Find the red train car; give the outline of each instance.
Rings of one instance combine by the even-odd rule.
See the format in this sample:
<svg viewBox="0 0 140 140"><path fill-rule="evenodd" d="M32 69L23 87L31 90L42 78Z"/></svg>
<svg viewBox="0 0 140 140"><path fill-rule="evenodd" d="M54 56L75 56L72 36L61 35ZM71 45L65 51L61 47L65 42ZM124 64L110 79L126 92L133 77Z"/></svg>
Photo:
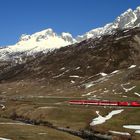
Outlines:
<svg viewBox="0 0 140 140"><path fill-rule="evenodd" d="M130 102L130 106L135 107L140 107L140 102L134 101L132 102Z"/></svg>
<svg viewBox="0 0 140 140"><path fill-rule="evenodd" d="M91 105L99 105L99 101L93 100L88 100L84 103L86 104Z"/></svg>
<svg viewBox="0 0 140 140"><path fill-rule="evenodd" d="M129 102L124 101L126 102L120 101L122 102L118 102L118 106L129 106L130 105Z"/></svg>
<svg viewBox="0 0 140 140"><path fill-rule="evenodd" d="M109 101L98 101L99 103L99 105L104 106L117 106L118 104L118 102L114 102L112 101L113 102Z"/></svg>

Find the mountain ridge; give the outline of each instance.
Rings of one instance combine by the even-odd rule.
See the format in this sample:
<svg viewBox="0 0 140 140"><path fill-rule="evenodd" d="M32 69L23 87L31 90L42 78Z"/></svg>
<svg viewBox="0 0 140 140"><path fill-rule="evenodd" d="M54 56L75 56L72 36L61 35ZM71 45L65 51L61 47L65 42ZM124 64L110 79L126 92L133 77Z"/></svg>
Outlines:
<svg viewBox="0 0 140 140"><path fill-rule="evenodd" d="M17 55L19 54L26 53L26 55L33 55L39 52L43 52L46 53L49 51L66 46L73 44L78 43L87 39L92 38L100 37L104 35L113 34L119 29L120 30L133 28L138 27L140 27L140 6L136 8L136 10L129 9L116 18L112 23L107 24L104 26L99 28L93 29L83 35L80 35L75 38L69 33L67 33L63 32L59 35L52 30L54 29L49 28L45 30L38 32L35 33L31 35L23 34L20 38L18 42L14 45L8 46L5 48L1 48L0 51L0 60L10 60L11 58L14 59L20 56Z"/></svg>

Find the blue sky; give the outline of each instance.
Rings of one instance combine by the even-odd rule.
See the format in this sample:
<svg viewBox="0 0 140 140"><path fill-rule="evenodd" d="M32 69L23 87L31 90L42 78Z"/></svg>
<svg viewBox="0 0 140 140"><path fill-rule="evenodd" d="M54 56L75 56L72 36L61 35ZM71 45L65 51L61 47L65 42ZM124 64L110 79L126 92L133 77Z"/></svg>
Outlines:
<svg viewBox="0 0 140 140"><path fill-rule="evenodd" d="M58 34L64 31L72 33L74 37L75 36L79 34L82 34L94 28L102 26L106 24L107 23L111 22L118 16L129 8L135 9L136 7L140 5L140 1L138 0L0 0L0 46L3 46L13 44L17 42L20 36L24 33L31 34L35 32L40 31L44 29L50 28L54 29L54 31L58 33Z"/></svg>

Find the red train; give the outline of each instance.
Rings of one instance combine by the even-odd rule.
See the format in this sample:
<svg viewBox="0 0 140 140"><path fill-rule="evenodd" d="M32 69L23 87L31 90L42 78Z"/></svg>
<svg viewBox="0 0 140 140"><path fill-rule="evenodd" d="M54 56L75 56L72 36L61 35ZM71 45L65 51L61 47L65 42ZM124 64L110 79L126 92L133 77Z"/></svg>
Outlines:
<svg viewBox="0 0 140 140"><path fill-rule="evenodd" d="M117 101L119 102L111 101L104 101L90 100L70 100L69 102L70 104L85 105L92 105L107 106L129 106L136 107L140 107L140 102L134 101L129 102L125 101Z"/></svg>

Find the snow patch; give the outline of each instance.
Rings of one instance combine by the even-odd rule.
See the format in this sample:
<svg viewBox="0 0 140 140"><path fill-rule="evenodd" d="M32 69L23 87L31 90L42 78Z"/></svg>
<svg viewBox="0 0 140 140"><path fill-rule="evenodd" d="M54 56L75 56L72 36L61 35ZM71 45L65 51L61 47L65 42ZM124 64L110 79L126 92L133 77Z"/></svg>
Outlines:
<svg viewBox="0 0 140 140"><path fill-rule="evenodd" d="M79 70L81 68L79 67L78 67L74 70Z"/></svg>
<svg viewBox="0 0 140 140"><path fill-rule="evenodd" d="M107 93L110 92L108 91L110 90L106 90L102 92Z"/></svg>
<svg viewBox="0 0 140 140"><path fill-rule="evenodd" d="M66 70L66 71L58 75L51 77L55 79L56 78L58 78L62 76L70 70Z"/></svg>
<svg viewBox="0 0 140 140"><path fill-rule="evenodd" d="M72 78L80 78L80 76L76 75L72 75L68 77Z"/></svg>
<svg viewBox="0 0 140 140"><path fill-rule="evenodd" d="M107 76L107 74L105 73L100 73L101 76Z"/></svg>
<svg viewBox="0 0 140 140"><path fill-rule="evenodd" d="M115 39L115 40L119 40L130 37L132 35L126 35L128 36L123 36Z"/></svg>
<svg viewBox="0 0 140 140"><path fill-rule="evenodd" d="M81 96L90 96L92 92L88 92L90 93L84 94Z"/></svg>
<svg viewBox="0 0 140 140"><path fill-rule="evenodd" d="M125 92L128 92L134 89L135 88L137 87L135 86L134 86L130 88L126 88L125 89L124 84L121 84L122 87Z"/></svg>
<svg viewBox="0 0 140 140"><path fill-rule="evenodd" d="M53 79L58 78L64 75L66 73L62 73L58 75L57 75L51 78L55 78Z"/></svg>
<svg viewBox="0 0 140 140"><path fill-rule="evenodd" d="M42 107L37 108L40 109L50 109L55 108L57 107L48 106L44 106Z"/></svg>
<svg viewBox="0 0 140 140"><path fill-rule="evenodd" d="M38 135L46 135L48 133L38 133Z"/></svg>
<svg viewBox="0 0 140 140"><path fill-rule="evenodd" d="M95 95L91 97L93 97L94 98L98 96L96 95Z"/></svg>
<svg viewBox="0 0 140 140"><path fill-rule="evenodd" d="M30 125L32 124L28 124L19 122L14 123L10 122L0 122L0 125Z"/></svg>
<svg viewBox="0 0 140 140"><path fill-rule="evenodd" d="M84 85L86 89L91 87L99 83L102 83L108 80L108 77L102 77L98 79L94 81L93 81L83 84ZM94 77L93 75L92 77ZM91 77L90 76L90 78L91 78ZM88 79L89 79L89 78L88 77Z"/></svg>
<svg viewBox="0 0 140 140"><path fill-rule="evenodd" d="M124 95L124 96L121 97L127 98L128 97Z"/></svg>
<svg viewBox="0 0 140 140"><path fill-rule="evenodd" d="M97 92L97 90L93 91L92 91L86 94L81 95L83 96L90 96L92 94ZM93 96L96 97L96 95Z"/></svg>
<svg viewBox="0 0 140 140"><path fill-rule="evenodd" d="M93 119L91 123L90 124L91 126L95 126L96 125L105 123L106 121L110 119L115 115L119 114L120 113L124 110L122 109L120 110L115 110L111 111L108 115L104 117L99 114L99 111L96 111L96 114L99 116L97 118Z"/></svg>
<svg viewBox="0 0 140 140"><path fill-rule="evenodd" d="M119 72L119 70L116 70L111 73L111 74L115 74Z"/></svg>
<svg viewBox="0 0 140 140"><path fill-rule="evenodd" d="M74 84L76 82L72 80L71 79L71 83Z"/></svg>
<svg viewBox="0 0 140 140"><path fill-rule="evenodd" d="M131 69L136 67L136 65L132 65L127 69Z"/></svg>
<svg viewBox="0 0 140 140"><path fill-rule="evenodd" d="M110 130L109 132L114 134L125 135L130 136L130 134L126 132L124 132L112 131Z"/></svg>
<svg viewBox="0 0 140 140"><path fill-rule="evenodd" d="M2 109L5 109L6 108L5 105L1 104L0 105Z"/></svg>
<svg viewBox="0 0 140 140"><path fill-rule="evenodd" d="M124 128L132 129L136 130L140 130L140 125L123 125Z"/></svg>
<svg viewBox="0 0 140 140"><path fill-rule="evenodd" d="M59 70L65 70L65 67L63 67Z"/></svg>
<svg viewBox="0 0 140 140"><path fill-rule="evenodd" d="M123 125L124 128L136 130L135 133L139 133L140 135L140 125Z"/></svg>
<svg viewBox="0 0 140 140"><path fill-rule="evenodd" d="M4 138L0 137L0 140L12 140L10 139Z"/></svg>
<svg viewBox="0 0 140 140"><path fill-rule="evenodd" d="M135 133L140 134L140 130L136 130Z"/></svg>
<svg viewBox="0 0 140 140"><path fill-rule="evenodd" d="M94 85L91 81L91 83L86 83L85 86L86 89L91 87L95 85L95 83Z"/></svg>
<svg viewBox="0 0 140 140"><path fill-rule="evenodd" d="M140 94L136 92L134 94L140 97Z"/></svg>

